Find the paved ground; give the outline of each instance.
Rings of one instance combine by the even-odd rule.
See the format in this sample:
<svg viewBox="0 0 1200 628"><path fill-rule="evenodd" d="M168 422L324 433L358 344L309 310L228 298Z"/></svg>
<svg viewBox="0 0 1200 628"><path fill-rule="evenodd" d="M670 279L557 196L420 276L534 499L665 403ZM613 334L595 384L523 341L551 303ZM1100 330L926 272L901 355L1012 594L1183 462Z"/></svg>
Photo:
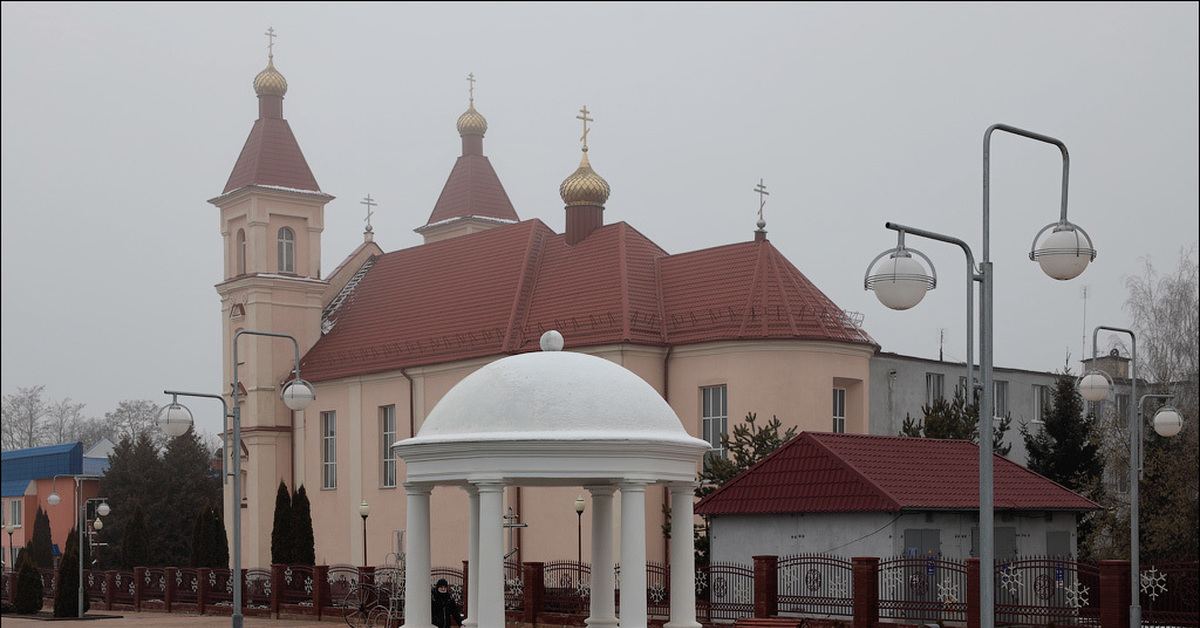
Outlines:
<svg viewBox="0 0 1200 628"><path fill-rule="evenodd" d="M4 628L65 628L69 626L77 626L81 628L115 628L129 626L137 628L230 628L232 619L227 615L196 615L181 613L127 612L123 611L101 612L88 612L86 617L97 616L97 619L78 623L83 620L61 620L52 622L5 614L2 621ZM271 619L255 617L244 617L244 625L248 628L334 628L347 626L342 620L319 622L312 620Z"/></svg>

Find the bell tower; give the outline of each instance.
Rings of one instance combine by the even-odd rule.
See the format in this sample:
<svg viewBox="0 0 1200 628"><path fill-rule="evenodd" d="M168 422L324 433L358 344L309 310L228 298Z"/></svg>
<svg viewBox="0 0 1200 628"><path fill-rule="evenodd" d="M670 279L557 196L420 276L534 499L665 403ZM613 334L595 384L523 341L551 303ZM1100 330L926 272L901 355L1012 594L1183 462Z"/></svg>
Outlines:
<svg viewBox="0 0 1200 628"><path fill-rule="evenodd" d="M290 378L296 353L290 341L243 334L237 348L239 390L233 391L234 336L243 330L293 335L303 354L320 338L321 301L328 284L321 277L320 258L325 206L333 197L321 191L283 114L283 100L289 85L273 63L274 30L269 28L268 64L252 81L258 100L258 114L222 194L208 201L219 209L223 249L223 281L215 287L221 299L224 393L231 408L235 392L240 395L242 443L233 450L242 454L242 550L244 567L269 566L274 494L281 479L293 490L294 426L303 426L303 412L292 412L280 401L280 384ZM225 493L225 519L230 521L233 505L230 488Z"/></svg>

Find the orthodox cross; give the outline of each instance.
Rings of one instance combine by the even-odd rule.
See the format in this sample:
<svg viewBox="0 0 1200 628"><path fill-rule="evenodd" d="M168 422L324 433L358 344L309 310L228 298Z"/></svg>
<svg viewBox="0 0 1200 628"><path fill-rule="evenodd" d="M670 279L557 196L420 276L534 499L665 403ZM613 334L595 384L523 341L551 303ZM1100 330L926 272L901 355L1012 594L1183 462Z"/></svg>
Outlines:
<svg viewBox="0 0 1200 628"><path fill-rule="evenodd" d="M473 106L473 89L475 80L473 72L468 75L467 79L469 83L469 92L470 102Z"/></svg>
<svg viewBox="0 0 1200 628"><path fill-rule="evenodd" d="M269 47L268 45L269 52L269 56L273 56L273 39L278 36L274 32L273 27L269 27L267 32L263 34L268 35L269 41Z"/></svg>
<svg viewBox="0 0 1200 628"><path fill-rule="evenodd" d="M368 194L363 201L359 203L367 206L367 215L365 219L366 223L366 232L373 232L372 226L370 221L373 214L372 208L378 204Z"/></svg>
<svg viewBox="0 0 1200 628"><path fill-rule="evenodd" d="M575 117L583 121L583 133L581 140L583 143L583 149L587 151L587 138L588 130L587 123L593 121L593 119L588 117L589 112L586 105L580 110L581 115Z"/></svg>
<svg viewBox="0 0 1200 628"><path fill-rule="evenodd" d="M760 181L756 186L757 187L753 190L760 195L760 205L758 211L759 222L763 222L763 209L765 205L765 196L769 195L769 192L767 192L762 178Z"/></svg>
<svg viewBox="0 0 1200 628"><path fill-rule="evenodd" d="M519 515L514 513L512 507L508 507L508 514L503 516L505 522L502 526L508 530L510 550L504 555L504 559L508 558L519 550L519 547L513 544L513 535L514 529L528 527L528 523L519 523Z"/></svg>

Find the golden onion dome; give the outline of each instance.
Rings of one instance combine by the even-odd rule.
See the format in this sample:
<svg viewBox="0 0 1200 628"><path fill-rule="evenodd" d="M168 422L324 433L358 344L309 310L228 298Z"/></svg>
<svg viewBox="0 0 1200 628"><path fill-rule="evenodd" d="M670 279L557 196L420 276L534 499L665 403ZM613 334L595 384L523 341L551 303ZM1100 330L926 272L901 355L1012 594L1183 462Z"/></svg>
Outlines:
<svg viewBox="0 0 1200 628"><path fill-rule="evenodd" d="M560 195L567 206L590 205L603 206L610 194L610 185L591 168L585 148L579 168L562 182L560 186Z"/></svg>
<svg viewBox="0 0 1200 628"><path fill-rule="evenodd" d="M472 102L467 111L460 116L457 121L457 129L460 136L473 135L483 136L486 132L488 127L486 119L475 109Z"/></svg>
<svg viewBox="0 0 1200 628"><path fill-rule="evenodd" d="M269 57L268 66L256 76L253 83L255 91L258 96L276 96L283 97L287 91L287 82L283 75L277 71L273 65L273 57Z"/></svg>

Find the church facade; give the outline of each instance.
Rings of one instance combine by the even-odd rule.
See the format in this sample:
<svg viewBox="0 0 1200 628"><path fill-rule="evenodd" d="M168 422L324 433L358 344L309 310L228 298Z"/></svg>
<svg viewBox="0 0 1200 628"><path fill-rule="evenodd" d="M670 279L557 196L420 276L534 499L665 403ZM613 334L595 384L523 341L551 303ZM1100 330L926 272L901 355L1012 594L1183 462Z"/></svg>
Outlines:
<svg viewBox="0 0 1200 628"><path fill-rule="evenodd" d="M418 433L426 417L446 392L470 373L502 357L536 350L546 330L559 330L568 350L604 357L636 373L664 397L688 433L714 444L710 455L722 455L719 438L751 412L803 430L868 433L870 362L879 346L772 245L761 223L750 239L712 248L669 254L630 224L603 222L610 185L589 165L586 108L581 163L559 186L566 216L564 233L556 233L537 217L521 219L482 148L488 123L471 102L457 122L463 148L425 225L414 225L424 244L390 252L381 250L368 226L363 242L327 275L320 269L321 237L331 196L320 188L282 111L287 82L270 59L254 81L259 113L222 193L209 201L219 209L224 250L224 280L216 286L222 303L225 392L233 395L233 361L236 354L242 415L243 557L245 567L268 565L275 490L282 479L290 487L305 486L311 501L318 563L361 563L365 544L368 564L383 564L406 523L405 468L390 446ZM506 486L503 510L512 526L504 550L509 561L589 560L590 522L574 506L584 488ZM463 491L443 486L432 493L431 564L456 565L467 558L468 495ZM646 486L647 558L667 562L669 489ZM285 339L243 334L233 350L234 335L244 330L290 335L299 342L301 376L315 385L317 399L304 411L292 412L279 399L280 384L292 378L296 348ZM363 501L371 507L366 527L358 511ZM227 490L226 515L235 507Z"/></svg>

